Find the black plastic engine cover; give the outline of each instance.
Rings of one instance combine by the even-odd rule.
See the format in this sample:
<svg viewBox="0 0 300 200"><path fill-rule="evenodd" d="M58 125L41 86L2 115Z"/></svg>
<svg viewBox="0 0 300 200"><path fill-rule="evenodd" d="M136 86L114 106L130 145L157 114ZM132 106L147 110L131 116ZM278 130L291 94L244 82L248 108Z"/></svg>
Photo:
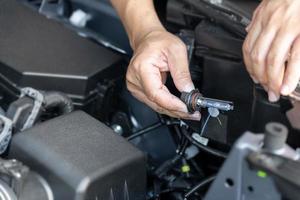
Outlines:
<svg viewBox="0 0 300 200"><path fill-rule="evenodd" d="M58 22L53 20L48 19L29 7L23 5L15 0L0 0L0 79L5 77L10 84L21 87L27 86L42 90L54 90L63 92L69 95L76 104L84 104L92 98L98 82L106 78L109 79L125 72L126 68L123 64L119 55L108 50L91 41L87 40Z"/></svg>
<svg viewBox="0 0 300 200"><path fill-rule="evenodd" d="M9 155L12 158L18 159L43 176L51 186L55 199L82 200L143 200L145 199L146 177L146 161L144 155L138 150L124 139L116 134L110 129L100 122L81 111L78 111L43 123L38 125L33 128L18 134L13 138Z"/></svg>

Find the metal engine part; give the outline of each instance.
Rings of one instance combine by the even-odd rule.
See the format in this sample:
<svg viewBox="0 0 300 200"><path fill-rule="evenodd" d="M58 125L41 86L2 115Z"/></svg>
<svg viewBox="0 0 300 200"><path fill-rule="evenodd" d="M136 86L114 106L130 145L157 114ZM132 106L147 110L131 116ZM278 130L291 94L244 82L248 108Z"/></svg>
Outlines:
<svg viewBox="0 0 300 200"><path fill-rule="evenodd" d="M294 179L289 178L294 174L298 174L300 164L299 159L299 154L285 143L287 136L287 129L283 125L276 123L271 123L266 125L266 131L265 136L262 134L255 134L247 131L235 144L228 158L223 165L207 194L205 200L227 199L234 200L238 200L242 199L247 200L279 200L283 197L293 200L298 199L300 191L300 186L298 178ZM285 166L278 163L283 163L282 159L288 164ZM292 174L287 174L287 169L292 170ZM287 194L287 189L294 192L292 194ZM278 177L286 177L280 180ZM282 187L277 187L278 183ZM292 189L289 185L293 185Z"/></svg>
<svg viewBox="0 0 300 200"><path fill-rule="evenodd" d="M18 161L14 159L8 160L0 159L0 199L3 200L54 200L52 191L45 179L36 173L29 170L29 168Z"/></svg>

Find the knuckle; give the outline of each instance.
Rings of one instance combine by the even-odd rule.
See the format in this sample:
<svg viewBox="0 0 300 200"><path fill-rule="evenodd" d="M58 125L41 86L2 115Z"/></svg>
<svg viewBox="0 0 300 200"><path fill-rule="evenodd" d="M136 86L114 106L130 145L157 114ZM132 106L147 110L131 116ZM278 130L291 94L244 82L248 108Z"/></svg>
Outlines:
<svg viewBox="0 0 300 200"><path fill-rule="evenodd" d="M130 80L131 76L131 71L129 67L126 73L126 80Z"/></svg>
<svg viewBox="0 0 300 200"><path fill-rule="evenodd" d="M258 79L261 84L264 85L268 84L268 80L264 77L259 77Z"/></svg>
<svg viewBox="0 0 300 200"><path fill-rule="evenodd" d="M180 40L178 46L179 44L179 48L185 51L187 50L187 47L185 43Z"/></svg>
<svg viewBox="0 0 300 200"><path fill-rule="evenodd" d="M257 50L253 50L251 53L251 59L253 63L257 65L262 63L263 62L263 58L262 58Z"/></svg>
<svg viewBox="0 0 300 200"><path fill-rule="evenodd" d="M270 16L269 21L268 19L269 24L273 24L274 25L278 24L278 21L279 23L277 12L278 14L278 10L275 10L273 14Z"/></svg>
<svg viewBox="0 0 300 200"><path fill-rule="evenodd" d="M297 27L299 23L299 19L294 17L295 16L291 15L287 17L287 27L288 27L290 32L292 33L296 33L294 32L298 30L294 28Z"/></svg>
<svg viewBox="0 0 300 200"><path fill-rule="evenodd" d="M270 88L275 91L277 91L280 86L280 85L276 78L272 77L269 77L268 85L269 87Z"/></svg>
<svg viewBox="0 0 300 200"><path fill-rule="evenodd" d="M276 27L280 25L284 16L284 5L278 6L276 8L272 7L275 6L270 4L268 7L266 12L268 13L264 18L264 25L268 25L276 26Z"/></svg>
<svg viewBox="0 0 300 200"><path fill-rule="evenodd" d="M280 34L281 32L283 36L284 35L287 38L294 38L296 34L297 36L298 31L299 30L294 27L297 27L297 23L300 23L297 21L298 22L294 22L294 19L288 19L285 21L285 25L280 29Z"/></svg>
<svg viewBox="0 0 300 200"><path fill-rule="evenodd" d="M135 59L131 61L130 66L135 69L138 69L140 65L140 63L141 62L137 61L137 59Z"/></svg>
<svg viewBox="0 0 300 200"><path fill-rule="evenodd" d="M270 14L273 14L281 8L279 7L283 7L285 5L283 4L280 6L277 5L279 4L274 4L273 2L267 1L266 0L265 9L264 11Z"/></svg>
<svg viewBox="0 0 300 200"><path fill-rule="evenodd" d="M128 86L129 82L133 82L132 71L131 70L127 70L126 77L126 83Z"/></svg>
<svg viewBox="0 0 300 200"><path fill-rule="evenodd" d="M246 56L250 54L251 52L249 45L249 42L247 41L245 41L242 48L243 52Z"/></svg>
<svg viewBox="0 0 300 200"><path fill-rule="evenodd" d="M271 51L268 56L267 59L267 63L270 68L271 66L271 68L279 62L278 58L280 57L275 53Z"/></svg>
<svg viewBox="0 0 300 200"><path fill-rule="evenodd" d="M171 46L172 48L173 49L177 51L186 51L187 47L186 46L180 39L176 39L176 42L173 42Z"/></svg>
<svg viewBox="0 0 300 200"><path fill-rule="evenodd" d="M300 61L300 51L294 50L293 50L290 56L290 60L293 61Z"/></svg>
<svg viewBox="0 0 300 200"><path fill-rule="evenodd" d="M148 93L147 91L148 95L147 95L150 101L155 102L156 102L157 96L157 92L154 90L150 90Z"/></svg>
<svg viewBox="0 0 300 200"><path fill-rule="evenodd" d="M187 82L191 81L191 76L189 71L185 70L184 71L180 71L176 72L175 77L176 77L176 81L181 82Z"/></svg>

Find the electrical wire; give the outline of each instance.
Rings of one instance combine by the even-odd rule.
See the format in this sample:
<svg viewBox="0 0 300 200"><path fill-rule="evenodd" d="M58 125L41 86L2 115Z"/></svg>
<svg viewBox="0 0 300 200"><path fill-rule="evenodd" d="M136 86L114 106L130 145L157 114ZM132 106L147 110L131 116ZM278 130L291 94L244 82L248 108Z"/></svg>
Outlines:
<svg viewBox="0 0 300 200"><path fill-rule="evenodd" d="M178 164L179 161L184 158L184 155L189 143L189 142L186 138L178 148L176 152L178 153L173 157L173 158L166 161L162 164L155 170L154 175L159 178L161 178L168 172L173 168L174 168L176 164Z"/></svg>
<svg viewBox="0 0 300 200"><path fill-rule="evenodd" d="M196 146L201 150L218 157L225 159L227 158L227 154L218 150L211 148L207 146L205 146L201 144L189 135L189 134L186 128L184 127L181 128L182 133L192 144Z"/></svg>
<svg viewBox="0 0 300 200"><path fill-rule="evenodd" d="M213 176L211 176L203 180L195 186L189 191L184 195L184 200L189 200L187 199L191 196L197 191L201 188L214 181L216 177L214 174Z"/></svg>
<svg viewBox="0 0 300 200"><path fill-rule="evenodd" d="M149 126L138 131L133 133L133 134L126 138L129 141L141 136L150 132L151 131L156 129L164 125L170 126L175 125L179 125L180 123L180 121L178 120L166 120L160 119L160 121Z"/></svg>
<svg viewBox="0 0 300 200"><path fill-rule="evenodd" d="M129 141L141 136L147 133L160 127L164 125L160 122L158 122L156 123L151 125L141 130L134 133L125 139L127 139Z"/></svg>
<svg viewBox="0 0 300 200"><path fill-rule="evenodd" d="M204 125L202 127L200 134L200 136L203 136L205 129L209 120L211 116L210 114L209 114L206 119Z"/></svg>
<svg viewBox="0 0 300 200"><path fill-rule="evenodd" d="M218 150L203 145L198 142L193 138L190 136L185 126L181 128L182 135L194 145L196 146L203 151L204 151L218 157L225 159L227 158L227 154ZM177 126L178 123L174 122L175 123L169 122L168 123L164 122L164 123L160 121L145 128L132 134L132 135L126 138L129 141L141 136L150 132L151 131L156 129L164 125L173 125Z"/></svg>
<svg viewBox="0 0 300 200"><path fill-rule="evenodd" d="M158 167L156 169L152 174L160 180L161 180L165 174L166 174L184 157L184 153L189 145L190 144L197 146L201 150L221 158L226 158L227 154L217 150L203 145L198 142L191 137L188 130L188 127L180 126L181 125L180 121L176 121L166 120L163 119L158 122L136 132L132 135L127 138L128 140L132 140L158 128L165 125L167 126L171 125L174 126L175 130L180 137L178 142L179 142L177 149L177 154L173 158L166 161ZM186 200L193 195L195 195L195 192L210 183L215 179L215 175L203 180L192 188L191 190L182 191L184 195L184 199ZM158 193L159 195L164 194L175 192L177 191L177 189L171 188L167 188ZM201 171L196 164L197 172L199 169L200 173Z"/></svg>
<svg viewBox="0 0 300 200"><path fill-rule="evenodd" d="M183 140L186 139L183 135L182 137L182 134L179 128L179 126L175 126L173 127L176 134L178 140L177 141L177 150L180 149L181 145L183 144Z"/></svg>

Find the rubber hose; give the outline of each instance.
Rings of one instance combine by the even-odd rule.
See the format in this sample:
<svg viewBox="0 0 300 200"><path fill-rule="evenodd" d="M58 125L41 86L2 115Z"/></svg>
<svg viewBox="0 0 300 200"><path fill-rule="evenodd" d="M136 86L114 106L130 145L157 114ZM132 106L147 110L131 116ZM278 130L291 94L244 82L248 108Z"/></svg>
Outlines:
<svg viewBox="0 0 300 200"><path fill-rule="evenodd" d="M58 108L61 115L62 114L66 114L72 112L74 109L73 103L71 99L66 95L64 93L58 92L46 92L44 95L44 107L46 110L52 108Z"/></svg>

